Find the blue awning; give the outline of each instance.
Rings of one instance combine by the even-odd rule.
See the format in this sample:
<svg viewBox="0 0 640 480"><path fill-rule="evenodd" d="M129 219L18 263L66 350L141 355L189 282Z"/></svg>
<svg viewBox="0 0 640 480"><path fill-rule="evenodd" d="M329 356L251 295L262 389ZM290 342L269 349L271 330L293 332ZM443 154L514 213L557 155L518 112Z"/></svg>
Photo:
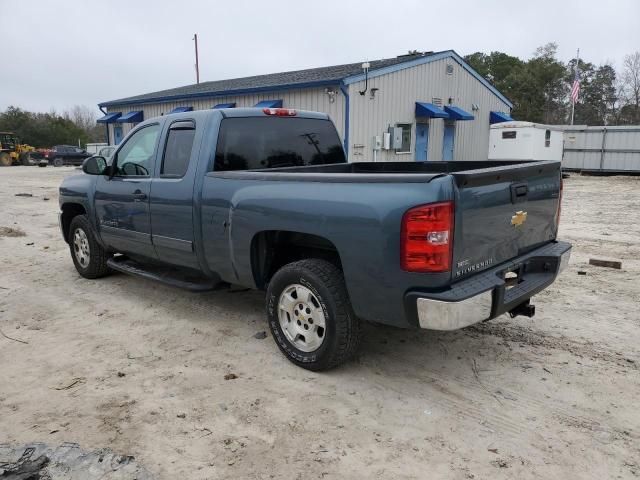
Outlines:
<svg viewBox="0 0 640 480"><path fill-rule="evenodd" d="M459 107L453 106L445 106L444 109L449 115L449 119L461 121L465 120L474 120L474 116Z"/></svg>
<svg viewBox="0 0 640 480"><path fill-rule="evenodd" d="M416 102L415 111L415 117L441 118L449 118L449 114L439 107L434 104L430 103L422 102Z"/></svg>
<svg viewBox="0 0 640 480"><path fill-rule="evenodd" d="M255 105L255 107L260 108L281 108L284 102L280 99L276 100L266 100L259 102Z"/></svg>
<svg viewBox="0 0 640 480"><path fill-rule="evenodd" d="M190 106L180 106L182 107L177 107L172 110L173 111L168 112L168 114L179 113L192 111L194 107Z"/></svg>
<svg viewBox="0 0 640 480"><path fill-rule="evenodd" d="M490 114L490 124L505 122L509 121L513 121L513 118L507 113L503 112L491 111Z"/></svg>
<svg viewBox="0 0 640 480"><path fill-rule="evenodd" d="M99 118L96 123L103 123L107 124L109 123L113 123L121 116L121 112L114 112L106 114L104 117Z"/></svg>
<svg viewBox="0 0 640 480"><path fill-rule="evenodd" d="M131 111L117 119L116 122L121 123L138 123L143 121L143 111Z"/></svg>
<svg viewBox="0 0 640 480"><path fill-rule="evenodd" d="M234 102L232 103L224 103L218 104L211 108L215 109L230 108L234 108L236 107L236 103Z"/></svg>

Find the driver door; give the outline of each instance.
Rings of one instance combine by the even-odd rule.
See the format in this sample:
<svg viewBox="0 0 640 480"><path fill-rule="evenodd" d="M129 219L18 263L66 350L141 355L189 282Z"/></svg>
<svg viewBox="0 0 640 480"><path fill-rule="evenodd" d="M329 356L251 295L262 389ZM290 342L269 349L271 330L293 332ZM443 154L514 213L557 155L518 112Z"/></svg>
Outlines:
<svg viewBox="0 0 640 480"><path fill-rule="evenodd" d="M160 124L150 124L141 128L128 137L114 155L112 163L116 173L111 177L101 175L96 182L95 203L98 229L102 240L107 247L118 252L134 254L151 258L156 256L151 240L149 200L151 181L156 159L158 141L161 128Z"/></svg>

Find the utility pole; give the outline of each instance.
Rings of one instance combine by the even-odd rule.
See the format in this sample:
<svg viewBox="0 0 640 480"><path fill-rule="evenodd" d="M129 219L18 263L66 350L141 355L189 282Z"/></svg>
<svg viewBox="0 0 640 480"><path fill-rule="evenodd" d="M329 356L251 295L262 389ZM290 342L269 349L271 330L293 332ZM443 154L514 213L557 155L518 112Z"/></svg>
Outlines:
<svg viewBox="0 0 640 480"><path fill-rule="evenodd" d="M200 83L199 76L199 70L198 49L198 37L196 32L193 39L195 43L195 61L196 79L198 85Z"/></svg>

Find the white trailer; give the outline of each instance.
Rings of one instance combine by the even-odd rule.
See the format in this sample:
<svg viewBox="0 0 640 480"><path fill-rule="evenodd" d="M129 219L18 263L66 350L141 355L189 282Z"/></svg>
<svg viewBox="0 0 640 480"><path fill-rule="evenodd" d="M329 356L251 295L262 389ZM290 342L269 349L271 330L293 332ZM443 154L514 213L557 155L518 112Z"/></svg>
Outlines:
<svg viewBox="0 0 640 480"><path fill-rule="evenodd" d="M557 126L548 125L519 121L511 121L492 124L490 130L488 160L554 160L561 161L563 154L563 130Z"/></svg>

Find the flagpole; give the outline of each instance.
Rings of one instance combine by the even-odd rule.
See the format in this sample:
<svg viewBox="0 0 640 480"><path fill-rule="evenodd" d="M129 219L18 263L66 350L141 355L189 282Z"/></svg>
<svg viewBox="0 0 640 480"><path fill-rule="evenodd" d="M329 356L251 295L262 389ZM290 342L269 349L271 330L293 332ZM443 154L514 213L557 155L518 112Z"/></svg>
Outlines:
<svg viewBox="0 0 640 480"><path fill-rule="evenodd" d="M574 80L575 78L575 73L579 67L579 47L577 50L576 61L576 63L574 67ZM575 105L575 101L572 101L571 121L570 124L574 126L574 119Z"/></svg>

